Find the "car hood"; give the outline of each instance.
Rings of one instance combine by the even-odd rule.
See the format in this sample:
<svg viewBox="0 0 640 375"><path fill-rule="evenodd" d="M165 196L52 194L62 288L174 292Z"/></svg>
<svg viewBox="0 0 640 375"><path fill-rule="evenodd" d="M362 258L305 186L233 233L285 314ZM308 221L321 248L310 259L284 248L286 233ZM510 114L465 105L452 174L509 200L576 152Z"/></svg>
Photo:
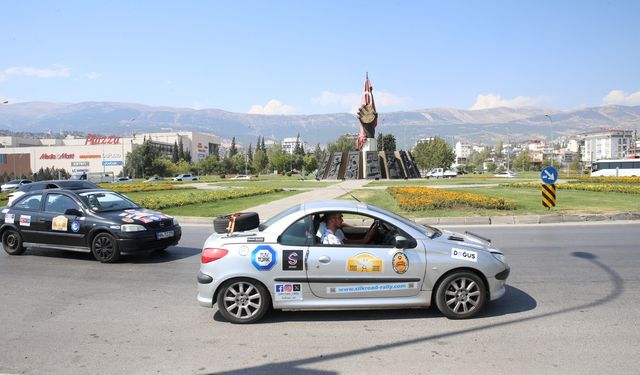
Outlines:
<svg viewBox="0 0 640 375"><path fill-rule="evenodd" d="M150 227L154 227L171 226L173 222L173 218L160 212L142 208L138 208L136 209L131 209L114 211L100 212L96 213L97 215L120 224L141 224Z"/></svg>
<svg viewBox="0 0 640 375"><path fill-rule="evenodd" d="M492 252L501 252L493 246L490 239L481 236L470 232L460 233L441 229L442 234L438 237L437 237L432 240L452 246L465 246L476 249Z"/></svg>

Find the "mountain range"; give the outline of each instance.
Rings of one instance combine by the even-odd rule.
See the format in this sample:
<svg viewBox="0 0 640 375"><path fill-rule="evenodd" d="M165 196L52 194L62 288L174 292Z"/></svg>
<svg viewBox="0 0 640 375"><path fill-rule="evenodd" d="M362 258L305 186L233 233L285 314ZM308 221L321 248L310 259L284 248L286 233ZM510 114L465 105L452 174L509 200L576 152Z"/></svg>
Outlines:
<svg viewBox="0 0 640 375"><path fill-rule="evenodd" d="M298 136L310 146L334 142L339 135L359 133L359 122L354 114L344 113L309 115L258 115L232 112L216 109L201 109L157 107L128 103L106 102L87 102L71 104L39 102L24 102L0 105L0 129L18 132L33 132L56 133L64 131L126 136L133 133L171 131L197 131L211 133L221 137L224 145L234 136L237 143L255 143L258 136L279 141L286 137ZM448 141L463 140L493 145L498 140L509 141L570 136L605 128L635 129L640 126L640 106L602 106L563 111L541 108L499 108L480 110L463 110L443 108L422 109L392 112L380 112L376 133L393 134L400 148L412 147L418 139L435 136L443 137Z"/></svg>

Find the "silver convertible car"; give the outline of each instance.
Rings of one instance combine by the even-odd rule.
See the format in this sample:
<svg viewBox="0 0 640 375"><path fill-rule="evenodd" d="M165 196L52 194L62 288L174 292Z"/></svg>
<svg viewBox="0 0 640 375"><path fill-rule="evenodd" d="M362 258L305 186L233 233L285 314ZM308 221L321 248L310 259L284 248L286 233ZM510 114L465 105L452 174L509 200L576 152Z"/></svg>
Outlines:
<svg viewBox="0 0 640 375"><path fill-rule="evenodd" d="M246 225L229 225L227 233L214 233L206 240L202 250L197 299L200 305L211 308L216 303L221 314L231 323L252 323L260 320L269 309L303 310L430 307L434 303L446 317L454 319L469 318L478 313L487 301L498 299L505 294L505 285L510 269L502 252L495 248L488 239L468 232L462 234L421 225L378 207L355 201L334 200L299 204L282 212L255 228L247 230ZM345 225L341 227L345 239L342 244L323 244L320 240L325 225L323 219L338 212L343 216Z"/></svg>

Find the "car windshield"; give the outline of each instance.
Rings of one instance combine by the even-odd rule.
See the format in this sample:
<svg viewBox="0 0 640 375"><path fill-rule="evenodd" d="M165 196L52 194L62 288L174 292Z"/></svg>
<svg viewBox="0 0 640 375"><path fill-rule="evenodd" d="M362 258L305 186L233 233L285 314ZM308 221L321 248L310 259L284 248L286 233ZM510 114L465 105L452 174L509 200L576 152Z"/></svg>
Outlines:
<svg viewBox="0 0 640 375"><path fill-rule="evenodd" d="M274 223L296 211L300 210L301 205L298 204L288 209L287 209L272 217L260 225L259 228L260 231L263 231Z"/></svg>
<svg viewBox="0 0 640 375"><path fill-rule="evenodd" d="M79 195L81 199L92 211L96 212L117 211L121 210L139 208L138 205L121 195L113 192L105 191L99 191L95 192L88 192L80 193Z"/></svg>
<svg viewBox="0 0 640 375"><path fill-rule="evenodd" d="M422 225L401 216L386 210L374 206L368 205L369 209L375 212L381 213L388 216L400 221L408 226L430 238L434 238L440 236L442 232L437 228L426 225Z"/></svg>

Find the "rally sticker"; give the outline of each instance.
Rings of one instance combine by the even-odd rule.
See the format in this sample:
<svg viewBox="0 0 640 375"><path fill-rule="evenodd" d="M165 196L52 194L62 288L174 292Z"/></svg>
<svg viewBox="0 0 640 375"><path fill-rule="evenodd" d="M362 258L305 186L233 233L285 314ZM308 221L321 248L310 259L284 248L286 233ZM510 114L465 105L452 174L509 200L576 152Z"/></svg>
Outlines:
<svg viewBox="0 0 640 375"><path fill-rule="evenodd" d="M142 217L138 219L140 221L144 223L149 223L153 221L153 220L150 219L145 217Z"/></svg>
<svg viewBox="0 0 640 375"><path fill-rule="evenodd" d="M5 213L9 212L9 209L6 208L4 209L0 212Z"/></svg>
<svg viewBox="0 0 640 375"><path fill-rule="evenodd" d="M247 240L247 242L264 242L264 237L248 237Z"/></svg>
<svg viewBox="0 0 640 375"><path fill-rule="evenodd" d="M126 216L129 214L126 212L122 212L124 213L121 213L117 216L124 217L122 216Z"/></svg>
<svg viewBox="0 0 640 375"><path fill-rule="evenodd" d="M132 223L135 221L132 219L127 217L123 217L121 220L124 222L128 223Z"/></svg>
<svg viewBox="0 0 640 375"><path fill-rule="evenodd" d="M345 286L327 287L326 290L328 294L360 293L379 292L398 290L404 290L413 289L417 288L417 283L410 282L412 283L397 283L375 284L364 285L350 286Z"/></svg>
<svg viewBox="0 0 640 375"><path fill-rule="evenodd" d="M80 222L77 220L73 220L71 224L71 231L75 233L79 232L80 228Z"/></svg>
<svg viewBox="0 0 640 375"><path fill-rule="evenodd" d="M64 215L60 215L53 218L52 223L52 230L57 231L67 231L67 228L68 220Z"/></svg>
<svg viewBox="0 0 640 375"><path fill-rule="evenodd" d="M30 227L31 220L31 216L27 215L21 215L19 221L20 226L25 226Z"/></svg>
<svg viewBox="0 0 640 375"><path fill-rule="evenodd" d="M477 252L472 251L463 249L456 248L452 248L451 252L451 256L452 258L464 260L473 262L477 262L478 258L478 256Z"/></svg>
<svg viewBox="0 0 640 375"><path fill-rule="evenodd" d="M15 215L10 213L6 213L5 215L4 222L7 223L13 223L15 219Z"/></svg>
<svg viewBox="0 0 640 375"><path fill-rule="evenodd" d="M282 256L283 260L282 265L282 271L299 271L303 270L303 250L283 250L283 254Z"/></svg>
<svg viewBox="0 0 640 375"><path fill-rule="evenodd" d="M251 261L255 268L259 270L270 270L276 263L277 258L274 250L270 246L262 245L255 248L252 253Z"/></svg>
<svg viewBox="0 0 640 375"><path fill-rule="evenodd" d="M274 295L275 297L275 301L301 301L303 298L301 288L301 284L274 284L275 291Z"/></svg>
<svg viewBox="0 0 640 375"><path fill-rule="evenodd" d="M366 253L362 253L352 258L348 258L347 271L350 272L377 273L382 272L382 260L370 254Z"/></svg>
<svg viewBox="0 0 640 375"><path fill-rule="evenodd" d="M409 261L406 255L402 252L399 252L395 253L392 259L392 266L394 271L399 274L403 274L408 271L409 265Z"/></svg>

